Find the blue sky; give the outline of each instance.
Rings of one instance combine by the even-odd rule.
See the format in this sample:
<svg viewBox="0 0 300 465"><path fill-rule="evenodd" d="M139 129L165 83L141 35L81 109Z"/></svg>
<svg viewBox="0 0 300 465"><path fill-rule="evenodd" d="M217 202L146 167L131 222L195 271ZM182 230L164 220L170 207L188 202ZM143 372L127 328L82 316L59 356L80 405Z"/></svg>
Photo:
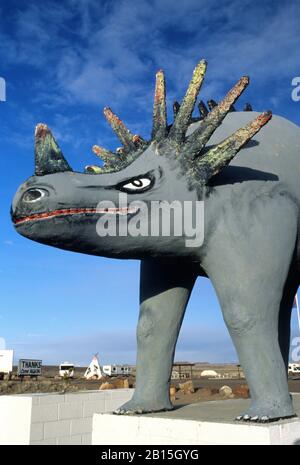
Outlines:
<svg viewBox="0 0 300 465"><path fill-rule="evenodd" d="M0 102L1 178L2 189L0 241L1 255L0 272L1 294L0 314L1 336L7 340L7 347L16 349L16 357L40 357L46 362L60 362L66 359L85 365L94 352L98 352L103 363L135 361L135 329L138 313L139 262L110 260L61 251L29 241L16 234L10 222L9 211L11 200L18 186L33 173L33 127L39 122L46 122L52 129L71 165L77 170L97 161L90 150L95 143L114 149L119 144L102 117L102 106L109 105L117 112L133 131L147 138L150 132L154 76L157 69L164 68L167 78L169 107L175 98L181 100L194 66L201 57L208 60L208 71L201 98L219 100L242 74L250 74L251 84L238 107L249 100L257 111L270 109L300 125L300 103L291 100L292 78L300 75L299 57L300 7L298 0L281 1L215 0L86 0L42 1L0 0L0 74L7 82L7 102ZM182 360L229 362L237 358L226 330L215 294L208 280L198 279L186 316L177 349L176 358Z"/></svg>

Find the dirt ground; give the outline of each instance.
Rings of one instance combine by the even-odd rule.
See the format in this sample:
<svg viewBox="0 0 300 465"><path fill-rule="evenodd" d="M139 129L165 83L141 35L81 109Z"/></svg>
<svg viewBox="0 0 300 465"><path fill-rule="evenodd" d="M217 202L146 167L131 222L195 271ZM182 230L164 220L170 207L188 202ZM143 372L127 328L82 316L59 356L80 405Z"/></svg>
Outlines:
<svg viewBox="0 0 300 465"><path fill-rule="evenodd" d="M245 380L231 379L194 379L193 382L196 389L194 393L190 394L184 394L178 390L176 393L176 400L172 402L175 405L182 405L200 402L204 401L208 401L224 399L224 397L218 393L210 395L205 395L200 391L207 391L203 388L207 388L213 391L219 390L222 386L226 385L233 389L238 386L243 385L247 386ZM290 392L300 392L300 378L296 380L289 379L289 386ZM239 398L241 396L235 396L235 398Z"/></svg>
<svg viewBox="0 0 300 465"><path fill-rule="evenodd" d="M25 379L22 381L18 379L13 379L9 381L5 380L0 381L0 395L16 394L40 392L46 393L51 392L63 393L66 392L75 392L87 390L98 390L103 381L115 384L120 382L120 377L116 378L107 378L99 380L92 380L88 381L83 378L85 368L76 368L76 374L74 378L69 380L63 380L57 377L57 367L43 367L43 376L33 379ZM181 405L211 400L217 400L225 398L219 392L220 388L225 385L233 389L236 398L240 397L239 393L241 385L243 390L246 385L245 379L234 378L208 379L196 377L193 379L194 393L183 393L179 388L179 383L183 383L187 380L177 381L179 380L172 380L171 385L175 386L177 391L173 401L174 405ZM289 384L290 392L300 392L300 377L297 379L289 379ZM129 387L134 387L135 376L127 377ZM16 374L16 370L14 370L14 377Z"/></svg>

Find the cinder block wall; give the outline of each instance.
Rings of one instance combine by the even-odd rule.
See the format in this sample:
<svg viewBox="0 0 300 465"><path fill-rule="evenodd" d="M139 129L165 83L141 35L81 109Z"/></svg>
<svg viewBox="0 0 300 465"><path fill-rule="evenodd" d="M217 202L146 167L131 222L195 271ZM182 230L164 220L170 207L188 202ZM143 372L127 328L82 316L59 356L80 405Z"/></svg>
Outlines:
<svg viewBox="0 0 300 465"><path fill-rule="evenodd" d="M111 412L132 397L133 389L114 389L102 391L84 391L76 393L62 394L37 394L0 396L0 444L23 444L40 445L44 444L55 445L81 444L86 445L91 444L92 426L92 418L94 413L100 413Z"/></svg>

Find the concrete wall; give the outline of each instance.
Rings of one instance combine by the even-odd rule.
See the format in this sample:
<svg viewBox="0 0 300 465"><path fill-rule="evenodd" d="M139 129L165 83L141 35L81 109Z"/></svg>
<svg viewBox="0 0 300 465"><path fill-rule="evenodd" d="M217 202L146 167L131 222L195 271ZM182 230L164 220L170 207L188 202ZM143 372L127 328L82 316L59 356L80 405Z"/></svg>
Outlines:
<svg viewBox="0 0 300 465"><path fill-rule="evenodd" d="M60 394L56 393L0 396L0 445L11 444L28 444L35 445L47 444L51 445L86 444L91 444L92 424L93 413L111 412L131 398L134 389L114 389L102 391L83 391L78 393Z"/></svg>

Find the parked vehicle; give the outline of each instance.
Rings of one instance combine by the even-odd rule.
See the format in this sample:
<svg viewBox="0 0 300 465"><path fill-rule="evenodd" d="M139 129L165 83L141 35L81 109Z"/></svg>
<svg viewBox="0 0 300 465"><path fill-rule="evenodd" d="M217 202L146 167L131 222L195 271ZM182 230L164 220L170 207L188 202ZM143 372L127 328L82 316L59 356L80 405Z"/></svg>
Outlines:
<svg viewBox="0 0 300 465"><path fill-rule="evenodd" d="M131 367L130 367L126 365L116 365L112 364L114 365L103 365L102 370L105 375L110 376L127 375L128 377L131 373Z"/></svg>
<svg viewBox="0 0 300 465"><path fill-rule="evenodd" d="M5 375L9 377L12 372L13 368L13 350L0 350L0 379L2 379Z"/></svg>
<svg viewBox="0 0 300 465"><path fill-rule="evenodd" d="M296 374L300 375L300 364L296 363L292 363L290 365L289 363L288 369L288 373L290 374L294 374L292 375Z"/></svg>
<svg viewBox="0 0 300 465"><path fill-rule="evenodd" d="M74 376L74 364L73 364L69 362L65 362L59 365L59 376L63 378L73 378Z"/></svg>

